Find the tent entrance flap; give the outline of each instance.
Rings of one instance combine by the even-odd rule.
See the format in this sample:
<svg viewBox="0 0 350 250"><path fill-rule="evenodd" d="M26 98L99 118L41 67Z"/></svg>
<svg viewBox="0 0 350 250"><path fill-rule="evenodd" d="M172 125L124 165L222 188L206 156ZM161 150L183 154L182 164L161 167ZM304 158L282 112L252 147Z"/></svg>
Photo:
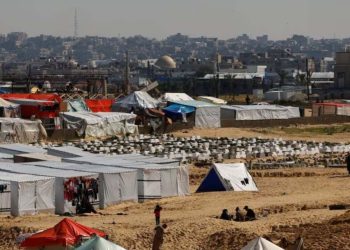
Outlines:
<svg viewBox="0 0 350 250"><path fill-rule="evenodd" d="M141 173L139 174L140 178L138 178L138 188L139 200L153 199L157 199L161 198L161 176L160 171L146 170L144 171L140 171Z"/></svg>
<svg viewBox="0 0 350 250"><path fill-rule="evenodd" d="M197 192L209 192L222 191L226 191L226 187L223 184L217 173L213 167L209 172L205 179L205 181L203 181L197 190Z"/></svg>

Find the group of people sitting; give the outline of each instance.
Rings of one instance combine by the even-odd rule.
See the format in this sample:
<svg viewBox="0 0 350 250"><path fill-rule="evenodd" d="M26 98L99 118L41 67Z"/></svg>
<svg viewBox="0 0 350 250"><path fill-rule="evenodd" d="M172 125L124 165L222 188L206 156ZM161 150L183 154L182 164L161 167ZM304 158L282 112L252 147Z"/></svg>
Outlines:
<svg viewBox="0 0 350 250"><path fill-rule="evenodd" d="M235 212L235 214L230 215L227 209L223 209L220 219L226 220L243 221L249 221L256 220L256 216L254 211L247 206L246 205L243 209L245 210L245 214L239 207L236 207Z"/></svg>

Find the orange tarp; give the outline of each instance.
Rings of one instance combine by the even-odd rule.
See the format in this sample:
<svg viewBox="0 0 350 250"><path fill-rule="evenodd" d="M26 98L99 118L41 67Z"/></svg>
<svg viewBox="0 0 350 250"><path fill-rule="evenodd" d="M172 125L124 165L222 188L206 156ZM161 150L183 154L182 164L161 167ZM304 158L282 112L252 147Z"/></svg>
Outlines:
<svg viewBox="0 0 350 250"><path fill-rule="evenodd" d="M22 242L21 247L28 247L26 248L35 247L40 247L57 245L64 246L73 246L78 243L81 237L89 237L95 234L104 238L106 235L104 232L87 227L67 218L65 218L60 222L53 227L39 233L33 235L29 237Z"/></svg>

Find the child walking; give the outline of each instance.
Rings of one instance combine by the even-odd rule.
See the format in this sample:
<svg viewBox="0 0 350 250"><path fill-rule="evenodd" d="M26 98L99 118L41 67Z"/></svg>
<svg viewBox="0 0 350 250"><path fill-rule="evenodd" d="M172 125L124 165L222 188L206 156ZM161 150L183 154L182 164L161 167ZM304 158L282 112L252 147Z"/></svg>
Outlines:
<svg viewBox="0 0 350 250"><path fill-rule="evenodd" d="M156 223L156 225L159 225L160 223L160 213L162 209L162 207L158 204L157 204L154 210L155 217Z"/></svg>

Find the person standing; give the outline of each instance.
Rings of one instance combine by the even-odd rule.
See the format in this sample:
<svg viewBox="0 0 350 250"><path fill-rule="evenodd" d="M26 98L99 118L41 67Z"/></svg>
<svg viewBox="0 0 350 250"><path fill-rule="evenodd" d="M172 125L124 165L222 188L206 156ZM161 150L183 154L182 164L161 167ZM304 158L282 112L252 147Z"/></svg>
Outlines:
<svg viewBox="0 0 350 250"><path fill-rule="evenodd" d="M152 250L160 250L162 245L164 241L164 233L167 226L166 224L161 225L157 225L155 229L155 233L152 246Z"/></svg>
<svg viewBox="0 0 350 250"><path fill-rule="evenodd" d="M158 204L157 204L154 210L155 219L156 221L156 225L159 225L160 223L160 213L162 209L162 207Z"/></svg>
<svg viewBox="0 0 350 250"><path fill-rule="evenodd" d="M349 152L346 158L346 161L348 173L350 176L350 152Z"/></svg>

